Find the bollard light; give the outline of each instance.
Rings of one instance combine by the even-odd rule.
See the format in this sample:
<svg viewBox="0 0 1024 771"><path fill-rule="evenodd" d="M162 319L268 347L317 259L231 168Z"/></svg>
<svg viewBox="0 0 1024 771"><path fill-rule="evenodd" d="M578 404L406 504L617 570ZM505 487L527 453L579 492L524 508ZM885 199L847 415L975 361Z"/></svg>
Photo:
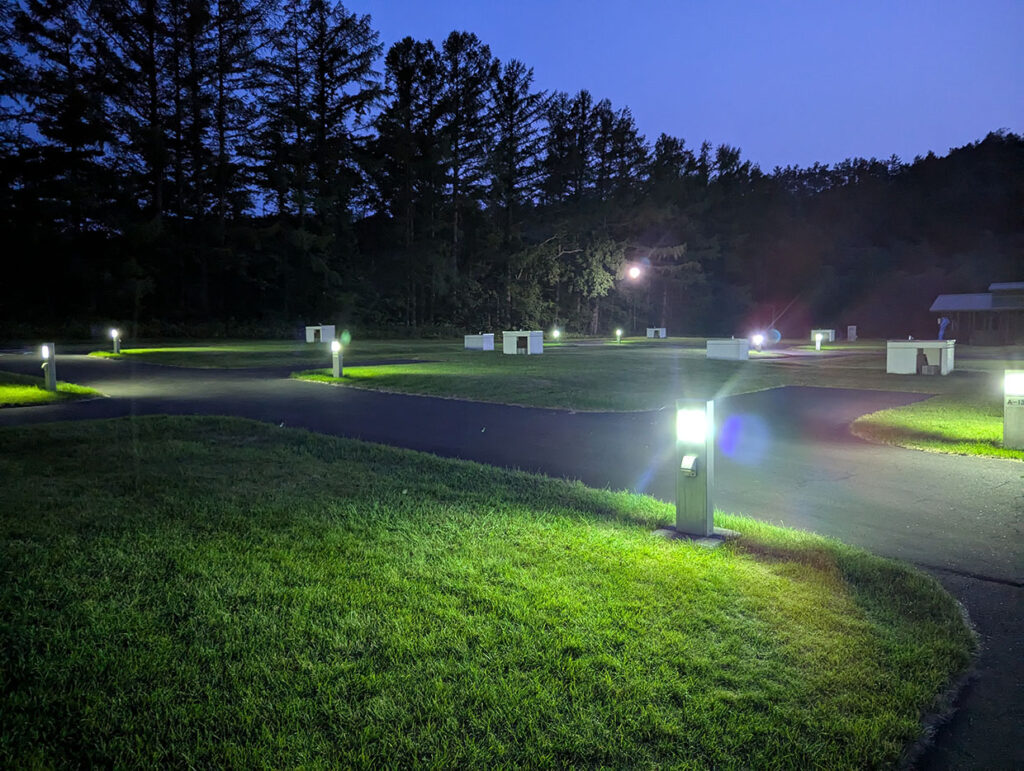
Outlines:
<svg viewBox="0 0 1024 771"><path fill-rule="evenodd" d="M823 337L822 333L815 333L815 343L816 351L820 351L821 347L822 337Z"/></svg>
<svg viewBox="0 0 1024 771"><path fill-rule="evenodd" d="M52 343L46 343L41 346L41 356L43 360L41 367L44 373L44 386L46 390L55 392L57 389L56 382L55 353L55 345Z"/></svg>
<svg viewBox="0 0 1024 771"><path fill-rule="evenodd" d="M552 337L556 340L560 338L560 330L556 328L555 328L552 333Z"/></svg>
<svg viewBox="0 0 1024 771"><path fill-rule="evenodd" d="M752 336L751 341L758 351L761 351L763 346L764 340L764 335L761 333L757 333Z"/></svg>
<svg viewBox="0 0 1024 771"><path fill-rule="evenodd" d="M110 331L110 335L112 340L113 350L114 354L120 354L120 334L118 329L112 328Z"/></svg>
<svg viewBox="0 0 1024 771"><path fill-rule="evenodd" d="M336 378L341 378L343 372L342 349L342 342L336 339L331 341L330 347L332 354L332 375Z"/></svg>
<svg viewBox="0 0 1024 771"><path fill-rule="evenodd" d="M1004 375L1004 409L1003 432L1003 446L1010 449L1024 449L1024 370L1005 370Z"/></svg>
<svg viewBox="0 0 1024 771"><path fill-rule="evenodd" d="M714 534L713 516L714 450L714 401L678 400L676 404L676 444L678 463L676 479L676 530L681 533L702 537Z"/></svg>
<svg viewBox="0 0 1024 771"><path fill-rule="evenodd" d="M621 343L622 331L621 329L616 329L615 332L617 340L617 342Z"/></svg>

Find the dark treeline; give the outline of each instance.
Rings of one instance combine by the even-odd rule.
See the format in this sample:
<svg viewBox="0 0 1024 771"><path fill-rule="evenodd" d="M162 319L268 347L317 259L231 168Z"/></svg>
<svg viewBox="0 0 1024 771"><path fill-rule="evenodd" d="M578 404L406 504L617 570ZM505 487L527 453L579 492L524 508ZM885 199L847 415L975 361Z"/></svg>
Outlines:
<svg viewBox="0 0 1024 771"><path fill-rule="evenodd" d="M0 5L0 164L4 253L0 321L7 327L134 320L145 330L174 333L216 328L228 334L289 329L304 319L395 331L560 326L584 334L666 325L673 334L738 334L776 319L784 333L803 336L811 325L859 324L863 334L913 333L929 322L926 310L937 291L983 291L988 282L1024 279L1024 138L1002 131L940 157L865 159L764 173L736 148L662 135L651 144L638 131L630 111L589 93L539 92L527 63L497 60L474 34L454 31L441 43L406 38L384 51L370 19L327 0L21 0ZM639 281L624 277L632 263L645 266Z"/></svg>

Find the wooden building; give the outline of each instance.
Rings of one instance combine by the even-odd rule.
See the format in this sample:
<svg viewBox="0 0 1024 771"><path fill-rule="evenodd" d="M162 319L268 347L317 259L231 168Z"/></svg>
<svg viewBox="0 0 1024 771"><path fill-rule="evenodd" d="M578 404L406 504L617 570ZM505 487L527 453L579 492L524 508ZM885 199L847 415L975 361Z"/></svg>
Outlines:
<svg viewBox="0 0 1024 771"><path fill-rule="evenodd" d="M951 320L944 337L970 344L983 345L1001 345L1024 343L1024 282L992 283L987 293L953 294L939 295L929 309L940 317L945 316Z"/></svg>

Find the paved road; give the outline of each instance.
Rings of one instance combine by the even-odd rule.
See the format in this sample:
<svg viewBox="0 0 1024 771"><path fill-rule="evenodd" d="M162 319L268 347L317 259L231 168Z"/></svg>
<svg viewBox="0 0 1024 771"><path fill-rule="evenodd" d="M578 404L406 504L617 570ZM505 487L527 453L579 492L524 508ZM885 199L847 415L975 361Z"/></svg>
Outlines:
<svg viewBox="0 0 1024 771"><path fill-rule="evenodd" d="M857 415L922 398L913 394L805 388L787 388L732 397L719 404L718 508L825 534L929 568L966 605L986 644L975 679L963 696L962 707L921 764L931 768L1024 768L1020 726L1024 724L1024 538L1024 463L929 454L867 444L849 435L848 424ZM0 411L0 425L135 414L230 414L581 480L588 485L640 491L671 501L674 415L670 410L638 413L576 413L387 394L288 380L275 370L189 370L68 355L60 359L59 377L98 388L113 399ZM30 357L0 356L0 369L37 373L39 362Z"/></svg>

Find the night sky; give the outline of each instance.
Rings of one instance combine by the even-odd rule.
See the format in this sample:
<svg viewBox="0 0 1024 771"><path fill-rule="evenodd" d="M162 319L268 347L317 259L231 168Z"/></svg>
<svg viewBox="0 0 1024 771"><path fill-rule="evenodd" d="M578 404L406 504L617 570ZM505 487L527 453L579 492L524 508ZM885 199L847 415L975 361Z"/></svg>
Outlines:
<svg viewBox="0 0 1024 771"><path fill-rule="evenodd" d="M931 150L940 155L1002 127L1020 133L1024 126L1024 0L977 0L970 2L875 0L800 2L779 1L565 0L344 0L350 11L370 14L386 48L406 35L440 43L453 28L476 33L502 61L517 58L534 68L538 88L573 92L586 87L596 99L609 98L615 108L630 106L640 130L651 142L662 132L682 137L692 149L705 140L737 146L766 172L778 165L832 163L854 156L887 158L894 153L906 161Z"/></svg>

